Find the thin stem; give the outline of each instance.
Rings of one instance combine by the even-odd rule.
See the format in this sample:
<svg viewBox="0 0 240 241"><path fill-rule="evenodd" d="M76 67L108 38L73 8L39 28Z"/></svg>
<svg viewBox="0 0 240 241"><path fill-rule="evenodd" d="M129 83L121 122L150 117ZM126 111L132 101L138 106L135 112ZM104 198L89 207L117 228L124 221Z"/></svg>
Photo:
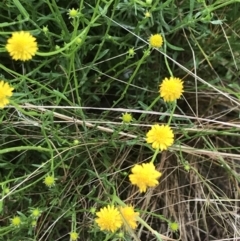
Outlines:
<svg viewBox="0 0 240 241"><path fill-rule="evenodd" d="M170 115L168 122L168 125L170 125L173 117L174 113L175 110L177 105L175 100L173 103L173 105Z"/></svg>
<svg viewBox="0 0 240 241"><path fill-rule="evenodd" d="M151 163L153 163L156 158L156 157L159 152L159 148L158 147L155 151L153 156L151 160Z"/></svg>

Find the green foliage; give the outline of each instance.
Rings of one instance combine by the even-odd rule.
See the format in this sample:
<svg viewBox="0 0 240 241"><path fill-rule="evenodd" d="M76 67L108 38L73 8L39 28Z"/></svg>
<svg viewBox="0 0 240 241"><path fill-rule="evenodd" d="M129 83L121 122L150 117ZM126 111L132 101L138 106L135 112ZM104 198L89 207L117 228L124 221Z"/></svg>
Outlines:
<svg viewBox="0 0 240 241"><path fill-rule="evenodd" d="M11 98L11 105L1 110L0 175L1 192L0 199L0 236L5 240L17 241L22 240L69 240L69 233L77 231L82 240L98 241L103 240L138 240L134 231L125 232L125 237L101 232L94 221L95 214L94 210L113 202L113 194L135 206L151 228L146 226L158 241L163 239L162 234L174 239L189 240L206 239L210 234L212 239L239 237L239 233L226 220L233 220L231 213L236 212L234 199L240 199L237 191L239 180L239 139L239 108L240 104L239 83L239 15L240 5L238 0L219 0L215 1L195 0L184 1L114 0L67 1L53 0L38 1L30 0L2 0L0 4L0 51L1 55L0 78L14 87L14 94ZM175 135L175 143L168 152L159 153L154 162L163 174L158 187L141 196L129 183L128 175L132 165L150 160L154 152L144 139L149 127L157 122L167 124L170 119ZM38 51L32 60L24 62L12 60L5 48L8 39L12 33L20 30L28 31L37 39ZM179 100L174 108L159 98L159 86L164 78L173 75L184 80L184 97ZM148 40L151 34L162 34L164 42L160 49L149 48ZM50 189L43 183L47 174L55 176L55 184ZM132 113L132 122L122 124L122 113ZM19 226L11 225L11 219L18 215L22 220ZM154 240L144 229L139 238L143 240ZM33 209L40 209L40 215L36 219L30 214ZM72 9L77 11L76 18L69 13ZM169 224L175 224L177 228L169 230ZM146 17L146 12L150 12L150 17ZM213 228L221 231L212 232Z"/></svg>

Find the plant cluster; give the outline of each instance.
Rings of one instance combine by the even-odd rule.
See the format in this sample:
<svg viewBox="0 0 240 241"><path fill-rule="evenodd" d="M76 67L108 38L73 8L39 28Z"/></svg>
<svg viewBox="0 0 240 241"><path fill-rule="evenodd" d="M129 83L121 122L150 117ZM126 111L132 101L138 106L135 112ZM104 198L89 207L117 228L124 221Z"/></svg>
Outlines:
<svg viewBox="0 0 240 241"><path fill-rule="evenodd" d="M89 240L137 240L212 240L240 238L239 223L235 217L238 210L239 193L235 190L240 182L239 174L240 166L236 162L239 158L239 108L240 104L238 67L239 62L238 27L238 12L240 8L238 0L225 1L221 0L213 1L198 0L182 1L127 0L61 1L7 0L0 3L0 25L1 29L0 48L2 56L0 67L0 104L1 118L0 183L1 187L0 204L0 235L3 239L16 241Z"/></svg>

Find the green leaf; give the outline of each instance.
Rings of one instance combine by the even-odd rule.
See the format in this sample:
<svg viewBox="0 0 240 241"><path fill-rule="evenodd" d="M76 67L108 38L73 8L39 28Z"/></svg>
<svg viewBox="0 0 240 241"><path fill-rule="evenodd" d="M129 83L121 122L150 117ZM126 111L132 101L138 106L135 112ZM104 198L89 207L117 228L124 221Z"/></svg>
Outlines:
<svg viewBox="0 0 240 241"><path fill-rule="evenodd" d="M107 49L105 50L99 54L98 58L96 59L98 60L102 58L104 56L109 52L109 49Z"/></svg>
<svg viewBox="0 0 240 241"><path fill-rule="evenodd" d="M178 51L184 51L184 49L180 47L173 45L168 42L167 41L167 45L170 49Z"/></svg>
<svg viewBox="0 0 240 241"><path fill-rule="evenodd" d="M213 20L215 21L211 21L209 22L215 25L219 25L223 24L223 21L221 20Z"/></svg>

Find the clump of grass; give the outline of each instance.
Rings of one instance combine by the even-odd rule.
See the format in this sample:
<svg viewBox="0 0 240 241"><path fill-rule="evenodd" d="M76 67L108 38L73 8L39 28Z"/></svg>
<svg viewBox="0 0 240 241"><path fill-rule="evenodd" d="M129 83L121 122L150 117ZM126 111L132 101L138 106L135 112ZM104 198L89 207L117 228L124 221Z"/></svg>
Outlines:
<svg viewBox="0 0 240 241"><path fill-rule="evenodd" d="M238 23L239 1L179 1L100 1L29 1L9 0L0 2L1 52L0 79L1 134L0 167L1 192L0 203L0 236L6 240L92 240L214 240L239 239L239 158L239 82Z"/></svg>

